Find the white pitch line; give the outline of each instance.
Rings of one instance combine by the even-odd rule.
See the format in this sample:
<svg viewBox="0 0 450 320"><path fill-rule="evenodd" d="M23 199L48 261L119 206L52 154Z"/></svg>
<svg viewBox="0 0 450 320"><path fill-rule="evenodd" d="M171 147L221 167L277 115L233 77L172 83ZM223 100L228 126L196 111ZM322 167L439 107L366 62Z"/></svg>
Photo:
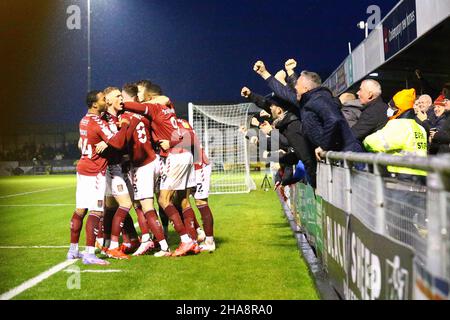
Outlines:
<svg viewBox="0 0 450 320"><path fill-rule="evenodd" d="M29 289L58 272L75 263L79 259L73 259L71 260L67 260L55 266L35 277L27 281L5 293L0 296L0 300L9 300Z"/></svg>
<svg viewBox="0 0 450 320"><path fill-rule="evenodd" d="M20 196L37 193L49 191L58 190L62 189L73 188L72 186L70 187L64 186L66 187L51 188L43 189L27 192L15 194L8 195L2 196L0 196L0 199L10 198L13 197Z"/></svg>
<svg viewBox="0 0 450 320"><path fill-rule="evenodd" d="M76 206L76 204L10 204L6 205L1 204L0 207L52 207L71 206Z"/></svg>
<svg viewBox="0 0 450 320"><path fill-rule="evenodd" d="M113 269L97 270L84 270L80 271L80 270L69 269L65 269L64 272L69 273L115 273L122 272L122 270Z"/></svg>
<svg viewBox="0 0 450 320"><path fill-rule="evenodd" d="M57 249L68 248L71 246L0 246L0 249Z"/></svg>

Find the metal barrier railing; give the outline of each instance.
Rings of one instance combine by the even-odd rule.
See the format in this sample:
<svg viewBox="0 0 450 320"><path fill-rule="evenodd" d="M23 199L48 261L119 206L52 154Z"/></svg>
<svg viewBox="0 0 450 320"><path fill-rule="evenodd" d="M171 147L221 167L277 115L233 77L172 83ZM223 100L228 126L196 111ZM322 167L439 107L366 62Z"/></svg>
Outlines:
<svg viewBox="0 0 450 320"><path fill-rule="evenodd" d="M450 280L450 240L448 236L450 229L450 156L428 157L399 157L381 154L345 153L329 152L321 154L326 161L318 165L317 184L317 194L334 206L355 216L370 229L379 234L401 242L413 248L417 260L428 270L434 274ZM382 175L386 166L405 167L428 171L427 186L414 185L393 180ZM352 168L355 163L367 165L364 171Z"/></svg>

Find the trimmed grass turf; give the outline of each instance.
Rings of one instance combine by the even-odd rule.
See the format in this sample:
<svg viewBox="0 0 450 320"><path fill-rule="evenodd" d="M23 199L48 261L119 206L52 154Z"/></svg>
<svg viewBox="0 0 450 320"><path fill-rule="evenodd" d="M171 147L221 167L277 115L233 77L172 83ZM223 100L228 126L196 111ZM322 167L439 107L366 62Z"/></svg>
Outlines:
<svg viewBox="0 0 450 320"><path fill-rule="evenodd" d="M129 261L111 261L111 265L106 267L94 266L83 266L80 261L75 264L82 270L120 269L121 273L80 273L81 290L71 290L67 289L67 282L73 274L60 272L21 294L14 299L195 299L251 300L272 299L319 299L305 262L300 255L288 224L285 220L275 193L258 190L249 194L211 195L210 203L215 219L215 227L217 250L214 254L203 253L199 255L176 258L134 257ZM38 177L22 177L0 178L0 246L69 245L69 222L75 201L75 176L42 176ZM0 293L3 293L65 260L66 249L0 249ZM6 207L12 204L53 204L69 204L68 206L46 207ZM1 196L52 188L65 188L6 198ZM180 240L172 231L169 241L173 250ZM257 174L255 182L259 186L263 177ZM84 231L80 243L84 245Z"/></svg>

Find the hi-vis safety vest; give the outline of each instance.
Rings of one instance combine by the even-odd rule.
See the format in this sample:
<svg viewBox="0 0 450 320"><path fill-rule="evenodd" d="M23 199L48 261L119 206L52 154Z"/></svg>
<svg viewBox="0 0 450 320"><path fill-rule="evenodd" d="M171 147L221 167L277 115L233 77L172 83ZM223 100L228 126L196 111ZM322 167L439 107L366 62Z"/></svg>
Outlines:
<svg viewBox="0 0 450 320"><path fill-rule="evenodd" d="M391 154L397 156L405 156L409 155L427 157L427 135L425 129L412 119L396 119L388 122L384 128L367 137L363 143L366 150L370 152ZM387 170L392 173L399 173L413 175L426 176L428 172L415 169L389 166L388 165Z"/></svg>

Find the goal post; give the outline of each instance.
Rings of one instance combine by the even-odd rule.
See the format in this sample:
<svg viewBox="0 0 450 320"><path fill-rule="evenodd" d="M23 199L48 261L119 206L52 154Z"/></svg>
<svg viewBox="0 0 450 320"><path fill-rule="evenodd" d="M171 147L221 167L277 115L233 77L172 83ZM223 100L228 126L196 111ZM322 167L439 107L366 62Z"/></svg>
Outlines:
<svg viewBox="0 0 450 320"><path fill-rule="evenodd" d="M248 149L248 141L243 133L238 130L241 126L249 127L249 108L253 105L248 103L244 104L228 105L196 105L189 102L189 122L193 127L210 161L212 168L211 184L210 193L214 194L235 193L247 193L257 188L250 174L250 165Z"/></svg>

